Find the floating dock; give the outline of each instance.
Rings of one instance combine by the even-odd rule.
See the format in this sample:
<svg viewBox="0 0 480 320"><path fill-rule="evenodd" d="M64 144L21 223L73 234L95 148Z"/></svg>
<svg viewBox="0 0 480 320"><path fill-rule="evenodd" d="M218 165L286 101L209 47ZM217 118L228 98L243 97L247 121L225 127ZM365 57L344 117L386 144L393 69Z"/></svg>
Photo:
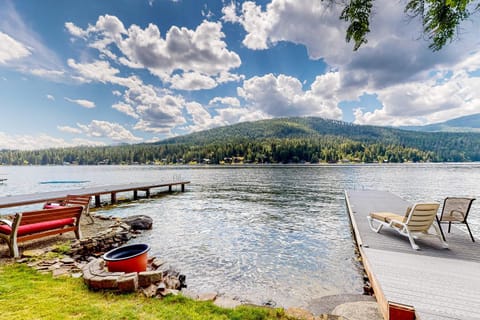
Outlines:
<svg viewBox="0 0 480 320"><path fill-rule="evenodd" d="M117 202L117 194L123 192L133 192L133 199L138 200L138 191L145 192L145 197L150 197L151 193L151 189L162 188L168 188L168 192L172 192L172 188L175 186L180 186L183 193L185 190L185 185L190 183L190 181L177 181L179 182L161 183L135 183L116 185L84 187L85 188L56 191L18 195L0 197L0 208L28 205L32 204L48 202L53 202L64 198L68 195L78 195L94 197L95 199L95 207L101 207L100 195L110 194L111 203L114 204Z"/></svg>
<svg viewBox="0 0 480 320"><path fill-rule="evenodd" d="M476 320L480 319L480 235L474 235L478 241L472 242L464 226L452 227L451 233L447 233L446 225L442 225L450 249L443 249L439 240L433 237L420 237L416 242L420 247L420 251L413 250L407 238L388 228L384 228L377 234L368 227L367 216L371 211L387 211L403 215L410 204L401 198L386 191L345 190L345 198L354 233L364 265L384 319L389 319L390 306L397 304L414 307L416 319L425 320L444 320L449 319Z"/></svg>

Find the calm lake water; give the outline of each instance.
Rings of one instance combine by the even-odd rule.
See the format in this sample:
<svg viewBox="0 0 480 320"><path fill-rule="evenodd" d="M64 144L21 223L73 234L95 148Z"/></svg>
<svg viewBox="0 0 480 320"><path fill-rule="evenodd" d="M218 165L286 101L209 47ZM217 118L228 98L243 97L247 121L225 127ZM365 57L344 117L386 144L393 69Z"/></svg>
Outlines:
<svg viewBox="0 0 480 320"><path fill-rule="evenodd" d="M411 202L431 200L440 201L447 196L480 196L480 163L468 164L335 165L313 166L206 167L191 168L146 166L90 166L0 167L0 176L9 180L0 187L0 196L131 182L166 182L176 180L191 180L186 192L127 204L99 213L117 216L144 214L154 218L154 228L134 241L150 243L152 253L163 258L187 276L188 288L196 292L216 291L258 303L274 300L278 306L306 306L313 299L328 295L347 293L361 293L363 284L361 266L357 263L344 200L344 189L369 189L388 190ZM480 237L480 200L474 202L470 223L475 236ZM39 184L50 180L80 180L89 182L65 184ZM12 209L2 209L0 213L10 213Z"/></svg>

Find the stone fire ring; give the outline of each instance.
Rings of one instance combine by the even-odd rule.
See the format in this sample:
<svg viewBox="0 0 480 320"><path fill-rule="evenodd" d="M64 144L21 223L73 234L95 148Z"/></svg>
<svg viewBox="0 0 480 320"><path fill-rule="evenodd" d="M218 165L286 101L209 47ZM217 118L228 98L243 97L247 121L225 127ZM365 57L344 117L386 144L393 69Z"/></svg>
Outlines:
<svg viewBox="0 0 480 320"><path fill-rule="evenodd" d="M124 272L109 272L106 267L103 259L99 258L91 261L82 269L84 282L91 290L115 290L124 293L132 292L136 291L140 288L145 288L150 286L150 285L159 283L164 280L164 271L160 270L151 270L147 271L126 273ZM151 258L150 261L155 261L156 260Z"/></svg>

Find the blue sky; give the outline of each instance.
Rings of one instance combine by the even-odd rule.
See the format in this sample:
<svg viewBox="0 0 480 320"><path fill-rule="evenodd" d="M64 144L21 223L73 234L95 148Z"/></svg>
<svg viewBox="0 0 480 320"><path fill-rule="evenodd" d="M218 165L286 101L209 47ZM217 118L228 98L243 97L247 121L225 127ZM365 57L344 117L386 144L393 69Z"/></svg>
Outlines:
<svg viewBox="0 0 480 320"><path fill-rule="evenodd" d="M422 37L420 21L405 18L401 1L376 0L368 43L355 53L345 40L345 24L338 19L340 8L325 7L325 2L306 0L238 1L164 0L59 1L0 0L0 149L32 149L86 145L151 142L174 136L239 122L290 116L316 116L363 124L396 126L429 124L480 112L480 44L478 15L463 23L458 39L439 52L431 52Z"/></svg>

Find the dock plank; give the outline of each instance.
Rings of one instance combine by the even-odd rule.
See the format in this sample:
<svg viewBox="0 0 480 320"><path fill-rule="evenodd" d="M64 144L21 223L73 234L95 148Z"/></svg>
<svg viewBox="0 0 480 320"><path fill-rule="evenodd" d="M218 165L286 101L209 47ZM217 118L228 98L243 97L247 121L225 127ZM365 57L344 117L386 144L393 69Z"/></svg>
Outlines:
<svg viewBox="0 0 480 320"><path fill-rule="evenodd" d="M409 203L397 196L385 191L365 190L346 190L347 206L362 257L370 275L375 278L372 282L376 283L377 295L381 297L379 303L390 301L414 306L420 319L464 319L469 320L480 319L480 246L478 242L472 242L467 233L460 229L453 229L451 234L446 234L449 249L442 249L439 239L431 238L415 240L422 250L416 251L412 249L407 238L385 228L378 234L370 230L366 217L371 211L390 211L403 215ZM428 199L419 199L419 201L428 201ZM385 317L385 305L383 311Z"/></svg>
<svg viewBox="0 0 480 320"><path fill-rule="evenodd" d="M113 185L97 186L87 187L75 189L45 192L0 197L0 208L14 207L57 200L58 199L64 198L69 194L91 196L98 196L108 194L114 194L122 192L127 192L139 190L149 192L150 189L168 187L171 191L171 187L178 185L182 186L182 192L185 185L190 183L190 181L177 181L179 182L159 183L133 183Z"/></svg>

